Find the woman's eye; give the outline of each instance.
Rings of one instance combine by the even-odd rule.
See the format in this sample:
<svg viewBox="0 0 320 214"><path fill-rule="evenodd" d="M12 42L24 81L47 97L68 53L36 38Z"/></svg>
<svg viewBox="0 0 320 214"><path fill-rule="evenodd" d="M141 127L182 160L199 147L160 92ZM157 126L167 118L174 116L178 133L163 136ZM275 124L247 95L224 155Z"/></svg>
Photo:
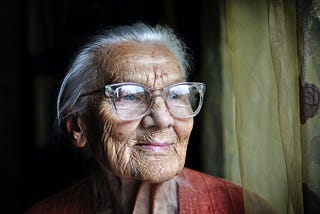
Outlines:
<svg viewBox="0 0 320 214"><path fill-rule="evenodd" d="M169 99L179 99L179 95L175 93L170 93L169 95Z"/></svg>
<svg viewBox="0 0 320 214"><path fill-rule="evenodd" d="M136 97L132 94L130 94L122 96L123 99L128 100L134 100L135 98Z"/></svg>

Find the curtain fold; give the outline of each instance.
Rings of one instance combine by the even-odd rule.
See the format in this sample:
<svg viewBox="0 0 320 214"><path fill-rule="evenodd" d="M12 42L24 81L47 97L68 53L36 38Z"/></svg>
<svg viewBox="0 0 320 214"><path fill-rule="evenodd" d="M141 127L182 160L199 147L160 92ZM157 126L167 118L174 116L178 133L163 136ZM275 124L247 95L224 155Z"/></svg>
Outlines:
<svg viewBox="0 0 320 214"><path fill-rule="evenodd" d="M297 56L296 20L295 2L290 2L278 0L264 1L236 0L229 0L224 4L225 15L222 19L222 34L225 33L225 40L222 46L223 66L222 71L224 75L223 84L233 88L231 93L226 86L224 93L229 93L230 96L223 96L223 105L228 106L223 113L224 135L230 138L224 138L224 147L233 145L233 149L239 149L232 154L239 157L239 171L241 179L241 183L245 190L244 196L247 213L254 213L258 210L263 210L263 206L252 201L252 192L257 194L273 207L276 213L303 213L301 162L300 128L299 113L299 67ZM237 168L235 161L232 165L225 165L226 171L230 171ZM232 180L238 177L229 173L227 178ZM234 131L234 138L230 137L230 130ZM231 113L225 112L234 109ZM225 141L230 139L233 143Z"/></svg>
<svg viewBox="0 0 320 214"><path fill-rule="evenodd" d="M297 40L296 19L295 4L291 2L281 1L270 1L269 8L269 30L271 53L274 73L278 98L278 112L281 141L286 168L288 188L288 204L287 208L291 208L292 205L295 213L303 213L302 187L301 156L300 126L299 107L299 71ZM287 94L289 90L291 93Z"/></svg>

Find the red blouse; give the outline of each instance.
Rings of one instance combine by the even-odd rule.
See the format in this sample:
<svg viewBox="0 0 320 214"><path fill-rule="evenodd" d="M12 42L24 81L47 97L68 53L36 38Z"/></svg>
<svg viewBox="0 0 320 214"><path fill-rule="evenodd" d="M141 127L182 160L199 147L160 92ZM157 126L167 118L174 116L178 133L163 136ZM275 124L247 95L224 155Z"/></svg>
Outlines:
<svg viewBox="0 0 320 214"><path fill-rule="evenodd" d="M204 214L213 213L245 213L244 208L242 192L242 188L223 179L218 178L193 170L185 168L179 176L182 180L186 181L186 185L178 185L179 213L206 213ZM69 214L92 213L94 205L94 197L92 197L92 178L90 177L73 186L72 187L54 195L34 205L25 212L27 214L44 214L42 213L51 214Z"/></svg>

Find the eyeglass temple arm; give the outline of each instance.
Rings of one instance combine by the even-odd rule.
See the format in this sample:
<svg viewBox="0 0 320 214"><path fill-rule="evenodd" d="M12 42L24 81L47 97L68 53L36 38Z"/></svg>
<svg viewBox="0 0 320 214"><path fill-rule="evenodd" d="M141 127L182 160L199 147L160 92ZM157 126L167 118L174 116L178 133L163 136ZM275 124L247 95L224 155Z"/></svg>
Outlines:
<svg viewBox="0 0 320 214"><path fill-rule="evenodd" d="M104 93L105 92L105 88L102 88L104 89L100 89L95 91L85 93L80 95L80 97L91 95L99 93Z"/></svg>

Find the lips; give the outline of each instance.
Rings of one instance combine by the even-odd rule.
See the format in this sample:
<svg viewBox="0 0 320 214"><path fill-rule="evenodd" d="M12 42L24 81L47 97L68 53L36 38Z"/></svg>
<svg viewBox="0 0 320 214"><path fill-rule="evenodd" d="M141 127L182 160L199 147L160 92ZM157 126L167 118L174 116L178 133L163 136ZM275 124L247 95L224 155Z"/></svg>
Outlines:
<svg viewBox="0 0 320 214"><path fill-rule="evenodd" d="M142 143L136 144L136 148L137 147L146 151L150 152L163 154L168 152L169 151L172 144L168 143L165 143L153 142L151 143Z"/></svg>

